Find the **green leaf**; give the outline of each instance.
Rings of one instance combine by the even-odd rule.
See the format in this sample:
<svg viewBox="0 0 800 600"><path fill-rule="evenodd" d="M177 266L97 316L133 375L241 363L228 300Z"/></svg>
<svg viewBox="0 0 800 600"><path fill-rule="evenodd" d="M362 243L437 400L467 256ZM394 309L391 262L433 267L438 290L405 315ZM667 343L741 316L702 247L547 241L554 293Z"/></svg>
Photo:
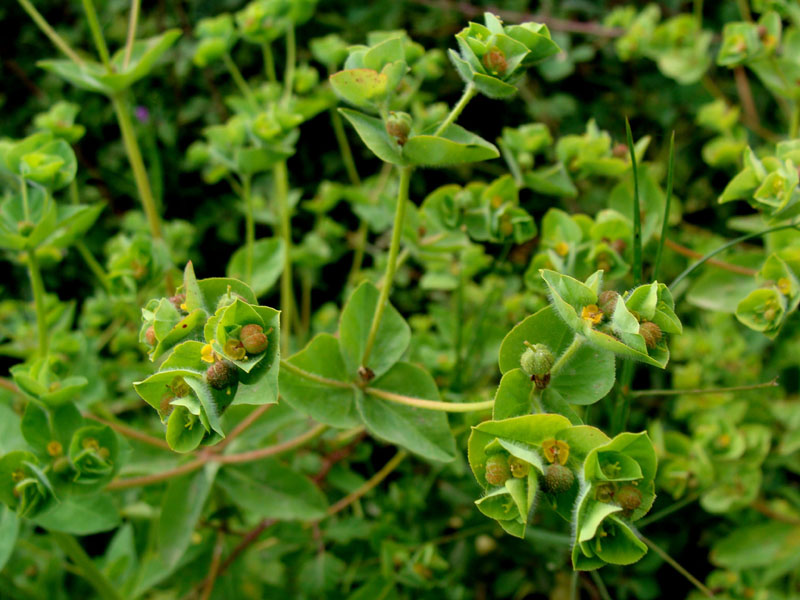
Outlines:
<svg viewBox="0 0 800 600"><path fill-rule="evenodd" d="M356 391L354 387L333 386L325 383L325 379L346 384L351 384L351 378L345 365L338 340L332 335L323 333L314 337L305 348L288 359L287 363L299 369L296 371L282 364L279 379L281 397L295 409L309 415L316 421L336 427L347 428L362 424L355 406Z"/></svg>
<svg viewBox="0 0 800 600"><path fill-rule="evenodd" d="M373 435L404 448L425 458L438 461L452 461L455 457L455 441L451 432L446 414L440 411L433 411L397 403L374 396L368 392L357 395L357 404L358 410L369 432ZM432 376L425 370L409 363L399 362L386 373L372 382L371 387L394 393L427 400L440 401L440 395Z"/></svg>
<svg viewBox="0 0 800 600"><path fill-rule="evenodd" d="M212 465L190 474L170 480L162 500L160 517L158 523L158 541L159 555L163 561L163 568L169 571L177 565L189 546L194 532L215 479L219 467Z"/></svg>
<svg viewBox="0 0 800 600"><path fill-rule="evenodd" d="M296 471L283 465L275 459L267 459L258 462L234 467L227 467L219 474L218 483L234 503L243 509L249 514L262 519L296 520L309 521L325 517L327 505L325 497L313 483Z"/></svg>
<svg viewBox="0 0 800 600"><path fill-rule="evenodd" d="M507 371L503 376L494 398L493 415L493 420L498 420L530 414L532 410L532 402L531 395L533 384L529 376L524 373L520 368Z"/></svg>
<svg viewBox="0 0 800 600"><path fill-rule="evenodd" d="M438 167L487 160L499 157L499 151L493 144L453 123L439 136L423 134L410 137L403 147L402 155L408 164L421 166Z"/></svg>
<svg viewBox="0 0 800 600"><path fill-rule="evenodd" d="M342 311L339 330L341 352L352 379L356 377L361 363L379 298L379 290L371 282L363 282L352 294ZM374 373L375 377L379 377L398 361L405 352L410 342L410 328L398 311L387 302L366 366Z"/></svg>
<svg viewBox="0 0 800 600"><path fill-rule="evenodd" d="M0 507L0 569L1 571L13 553L19 531L20 522L15 513L9 508L4 505Z"/></svg>
<svg viewBox="0 0 800 600"><path fill-rule="evenodd" d="M397 141L387 133L384 124L380 119L366 115L360 112L344 108L338 108L339 112L346 118L355 129L362 141L377 157L385 162L400 166L408 164L402 153Z"/></svg>
<svg viewBox="0 0 800 600"><path fill-rule="evenodd" d="M285 253L283 243L279 237L255 241L253 248L253 270L251 284L255 295L261 297L272 288L282 273ZM242 246L233 255L226 269L227 276L238 279L246 279L246 261L247 251L246 246Z"/></svg>
<svg viewBox="0 0 800 600"><path fill-rule="evenodd" d="M79 535L88 535L111 530L119 526L121 522L119 513L110 494L100 494L92 496L69 496L54 506L51 510L36 517L33 522L45 529Z"/></svg>
<svg viewBox="0 0 800 600"><path fill-rule="evenodd" d="M371 68L360 68L340 71L331 75L329 80L334 91L339 97L358 108L375 110L377 106L386 96L388 92L387 86L388 80L387 75Z"/></svg>

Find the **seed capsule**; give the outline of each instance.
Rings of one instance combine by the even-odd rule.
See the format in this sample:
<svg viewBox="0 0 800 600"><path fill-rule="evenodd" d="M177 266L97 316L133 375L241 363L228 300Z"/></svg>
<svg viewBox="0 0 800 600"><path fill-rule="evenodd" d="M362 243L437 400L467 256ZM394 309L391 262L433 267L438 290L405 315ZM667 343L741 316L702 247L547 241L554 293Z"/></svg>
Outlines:
<svg viewBox="0 0 800 600"><path fill-rule="evenodd" d="M647 347L651 349L655 347L662 338L662 332L659 327L659 326L652 322L647 321L640 324L639 333L644 340Z"/></svg>
<svg viewBox="0 0 800 600"><path fill-rule="evenodd" d="M250 324L243 326L240 335L240 340L246 352L253 354L257 354L265 351L268 346L268 341L267 336L261 326L257 324Z"/></svg>
<svg viewBox="0 0 800 600"><path fill-rule="evenodd" d="M230 386L235 385L238 381L238 368L230 361L222 359L209 366L206 372L206 378L209 384L214 388L220 390Z"/></svg>
<svg viewBox="0 0 800 600"><path fill-rule="evenodd" d="M489 457L486 462L486 468L485 477L487 482L491 485L503 485L511 476L508 459L503 454L498 454Z"/></svg>
<svg viewBox="0 0 800 600"><path fill-rule="evenodd" d="M550 465L546 468L542 482L543 487L546 492L554 494L559 494L568 491L572 486L574 482L574 475L568 467L556 463Z"/></svg>

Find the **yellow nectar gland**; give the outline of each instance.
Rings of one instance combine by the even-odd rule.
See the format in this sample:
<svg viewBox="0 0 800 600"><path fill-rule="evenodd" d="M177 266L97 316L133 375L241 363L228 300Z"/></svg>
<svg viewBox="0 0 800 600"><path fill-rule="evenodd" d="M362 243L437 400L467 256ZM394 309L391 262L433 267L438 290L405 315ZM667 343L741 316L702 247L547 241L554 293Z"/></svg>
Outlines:
<svg viewBox="0 0 800 600"><path fill-rule="evenodd" d="M212 344L214 341L212 339L212 343L205 344L201 350L201 359L206 362L212 364L217 361L217 357L215 352L214 352Z"/></svg>
<svg viewBox="0 0 800 600"><path fill-rule="evenodd" d="M590 305L584 306L581 312L581 318L593 324L599 324L603 318L603 313L596 304L592 304Z"/></svg>
<svg viewBox="0 0 800 600"><path fill-rule="evenodd" d="M558 461L559 464L563 465L567 462L569 455L569 445L565 442L553 439L543 441L542 448L545 458L551 463Z"/></svg>
<svg viewBox="0 0 800 600"><path fill-rule="evenodd" d="M59 456L63 453L63 449L62 444L55 440L51 440L47 445L47 451L50 456L55 457Z"/></svg>
<svg viewBox="0 0 800 600"><path fill-rule="evenodd" d="M791 283L789 279L784 277L777 280L777 288L780 293L787 296L791 293Z"/></svg>
<svg viewBox="0 0 800 600"><path fill-rule="evenodd" d="M82 446L84 449L88 449L96 451L99 449L99 444L96 439L91 437L87 437L82 440Z"/></svg>
<svg viewBox="0 0 800 600"><path fill-rule="evenodd" d="M562 241L557 244L554 249L557 254L562 257L566 256L569 252L569 245L565 242Z"/></svg>

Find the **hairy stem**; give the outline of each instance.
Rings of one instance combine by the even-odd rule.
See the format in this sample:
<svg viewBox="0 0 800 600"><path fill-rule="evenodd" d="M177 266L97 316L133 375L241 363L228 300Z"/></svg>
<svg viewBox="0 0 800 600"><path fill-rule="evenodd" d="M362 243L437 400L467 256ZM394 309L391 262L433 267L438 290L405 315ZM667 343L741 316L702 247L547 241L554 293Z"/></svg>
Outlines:
<svg viewBox="0 0 800 600"><path fill-rule="evenodd" d="M398 450L394 457L387 462L376 474L354 491L330 506L327 511L327 515L331 516L339 512L360 498L380 484L409 454L404 450Z"/></svg>
<svg viewBox="0 0 800 600"><path fill-rule="evenodd" d="M286 36L286 66L284 74L284 84L283 95L281 100L284 107L287 106L291 98L294 83L296 56L296 44L294 23L290 23L287 29Z"/></svg>
<svg viewBox="0 0 800 600"><path fill-rule="evenodd" d="M778 386L778 378L776 377L769 381L750 385L728 387L699 389L661 389L641 390L631 391L630 395L634 397L670 395L703 394L714 393L728 393L732 392L745 391Z"/></svg>
<svg viewBox="0 0 800 600"><path fill-rule="evenodd" d="M361 182L344 128L341 116L335 108L329 110L331 122L340 152L350 183L355 186L360 186Z"/></svg>
<svg viewBox="0 0 800 600"><path fill-rule="evenodd" d="M277 79L273 54L271 44L267 42L262 44L262 52L266 77L271 82L275 82Z"/></svg>
<svg viewBox="0 0 800 600"><path fill-rule="evenodd" d="M258 103L255 95L228 52L225 52L222 56L224 63L232 78L242 94L253 107L257 107Z"/></svg>
<svg viewBox="0 0 800 600"><path fill-rule="evenodd" d="M489 400L480 402L464 403L453 403L449 402L428 400L420 398L412 397L376 388L366 387L363 391L370 395L400 404L434 411L459 413L489 410L494 406L494 400Z"/></svg>
<svg viewBox="0 0 800 600"><path fill-rule="evenodd" d="M97 592L104 600L123 600L121 596L114 585L106 576L95 564L82 547L75 537L66 533L54 531L49 531L50 535L62 550L75 564L80 570L83 578L87 580Z"/></svg>
<svg viewBox="0 0 800 600"><path fill-rule="evenodd" d="M559 357L555 362L550 370L551 377L557 375L560 371L584 343L585 339L582 335L576 334L573 339L572 343L567 348Z"/></svg>
<svg viewBox="0 0 800 600"><path fill-rule="evenodd" d="M651 549L655 552L666 562L682 575L690 582L701 592L708 597L714 597L714 594L703 584L661 548L645 536L639 534L640 539Z"/></svg>
<svg viewBox="0 0 800 600"><path fill-rule="evenodd" d="M439 126L434 133L434 136L439 136L452 124L456 121L458 117L470 101L477 93L477 91L472 83L470 83L465 86L462 96L456 105L455 105L446 118Z"/></svg>
<svg viewBox="0 0 800 600"><path fill-rule="evenodd" d="M373 347L385 308L388 302L397 265L397 259L404 223L410 181L413 167L400 167L400 177L393 229L383 286L381 287L379 299L367 339L361 362L362 366L366 366Z"/></svg>

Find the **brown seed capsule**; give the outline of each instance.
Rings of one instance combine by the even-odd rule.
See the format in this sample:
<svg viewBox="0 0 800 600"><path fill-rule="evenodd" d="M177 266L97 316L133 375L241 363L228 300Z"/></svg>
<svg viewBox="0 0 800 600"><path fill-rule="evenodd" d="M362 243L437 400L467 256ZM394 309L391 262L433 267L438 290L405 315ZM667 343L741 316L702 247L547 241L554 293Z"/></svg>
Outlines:
<svg viewBox="0 0 800 600"><path fill-rule="evenodd" d="M508 459L502 454L497 454L487 458L485 476L487 482L491 485L503 485L511 476Z"/></svg>
<svg viewBox="0 0 800 600"><path fill-rule="evenodd" d="M496 47L492 47L483 57L482 61L483 65L487 70L491 74L500 76L504 75L508 67L505 55L503 51Z"/></svg>
<svg viewBox="0 0 800 600"><path fill-rule="evenodd" d="M153 325L148 327L145 333L145 340L148 345L152 347L156 346L158 342L155 331Z"/></svg>
<svg viewBox="0 0 800 600"><path fill-rule="evenodd" d="M659 327L659 326L652 322L646 321L641 323L639 329L639 333L644 340L647 347L651 349L655 347L662 338L662 332Z"/></svg>
<svg viewBox="0 0 800 600"><path fill-rule="evenodd" d="M236 384L238 381L238 368L230 361L222 359L209 366L206 372L206 378L211 387L220 390Z"/></svg>
<svg viewBox="0 0 800 600"><path fill-rule="evenodd" d="M558 494L568 491L572 486L574 482L574 475L569 468L557 463L549 465L546 469L542 481L543 488L547 493Z"/></svg>
<svg viewBox="0 0 800 600"><path fill-rule="evenodd" d="M402 112L393 112L389 113L385 123L385 127L388 134L396 140L398 145L403 146L407 142L409 134L411 130L412 118L408 113Z"/></svg>
<svg viewBox="0 0 800 600"><path fill-rule="evenodd" d="M620 296L619 293L613 290L606 290L599 295L598 301L598 305L603 314L606 318L610 318L613 314Z"/></svg>
<svg viewBox="0 0 800 600"><path fill-rule="evenodd" d="M639 489L632 485L623 485L615 495L615 499L624 510L628 514L636 510L642 504L642 495Z"/></svg>
<svg viewBox="0 0 800 600"><path fill-rule="evenodd" d="M268 346L268 339L262 327L257 324L249 324L242 327L240 334L240 340L245 350L251 354L257 354L265 351Z"/></svg>
<svg viewBox="0 0 800 600"><path fill-rule="evenodd" d="M170 302L177 310L185 312L185 311L182 307L186 300L186 293L181 293L170 297L169 300Z"/></svg>

